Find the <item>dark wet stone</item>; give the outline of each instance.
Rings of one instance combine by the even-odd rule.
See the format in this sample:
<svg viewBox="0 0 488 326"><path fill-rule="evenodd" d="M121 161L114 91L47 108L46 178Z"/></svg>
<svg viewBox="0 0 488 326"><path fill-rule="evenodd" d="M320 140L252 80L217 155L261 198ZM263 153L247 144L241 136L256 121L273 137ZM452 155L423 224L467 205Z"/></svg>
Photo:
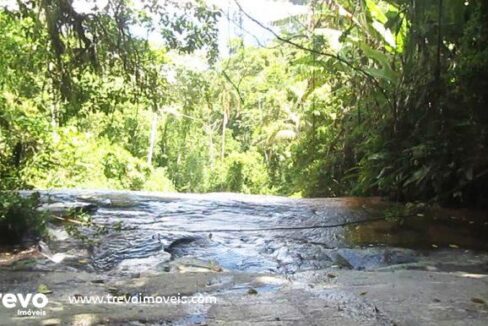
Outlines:
<svg viewBox="0 0 488 326"><path fill-rule="evenodd" d="M395 248L364 248L360 249L338 249L333 260L339 265L343 267L359 270L365 269L367 270L385 266L416 262L418 260L415 251L407 249Z"/></svg>
<svg viewBox="0 0 488 326"><path fill-rule="evenodd" d="M90 281L95 284L101 284L105 283L105 281L101 279L97 279Z"/></svg>
<svg viewBox="0 0 488 326"><path fill-rule="evenodd" d="M106 271L115 267L120 263L126 260L130 260L146 258L157 256L161 256L161 263L164 260L169 260L169 254L163 252L163 246L160 242L140 233L127 234L115 233L109 240L101 242L99 245L93 248L92 257L94 268L100 271Z"/></svg>
<svg viewBox="0 0 488 326"><path fill-rule="evenodd" d="M486 305L486 303L483 299L477 298L472 298L471 300L472 302L477 304Z"/></svg>
<svg viewBox="0 0 488 326"><path fill-rule="evenodd" d="M339 254L335 251L333 251L332 253L331 251L330 257L334 264L342 268L352 269L354 268L348 260Z"/></svg>
<svg viewBox="0 0 488 326"><path fill-rule="evenodd" d="M246 292L250 295L257 295L258 293L256 289L252 288L251 288Z"/></svg>
<svg viewBox="0 0 488 326"><path fill-rule="evenodd" d="M71 214L75 214L84 213L91 214L97 211L98 206L92 203L78 202L62 202L64 203L43 204L38 210L49 213L56 216L66 216Z"/></svg>
<svg viewBox="0 0 488 326"><path fill-rule="evenodd" d="M203 239L200 237L194 236L190 236L188 237L184 237L174 240L170 245L165 248L165 251L172 254L181 250L185 247L186 247L195 242Z"/></svg>

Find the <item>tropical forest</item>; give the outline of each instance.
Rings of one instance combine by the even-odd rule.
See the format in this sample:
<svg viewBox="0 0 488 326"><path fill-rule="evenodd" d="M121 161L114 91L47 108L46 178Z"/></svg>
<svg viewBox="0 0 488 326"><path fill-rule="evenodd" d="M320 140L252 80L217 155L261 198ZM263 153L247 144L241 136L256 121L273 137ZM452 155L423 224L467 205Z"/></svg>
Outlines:
<svg viewBox="0 0 488 326"><path fill-rule="evenodd" d="M0 253L0 272L29 247L55 266L73 261L93 284L92 273L118 273L126 263L135 268L162 254L171 255L165 268L172 271L173 261L204 251L205 262L191 260L191 267L215 271L269 271L288 274L310 269L323 271L325 258L307 257L301 246L340 251L326 257L340 257L352 271L373 268L367 263L357 263L342 251L372 245L390 250L384 257L410 256L405 250L445 247L448 252L464 249L487 249L488 157L488 1L482 0L12 0L0 2L0 242L6 249ZM255 262L248 253L235 264L247 238L234 232L245 230L259 247L259 232L296 232L301 241L255 251L276 253L271 263ZM313 232L339 226L341 231L357 224L355 207L376 212L368 227L381 229L366 240L355 233L353 246L328 234L324 240ZM465 299L478 310L475 320L482 325L488 318L486 292ZM387 325L387 307L366 317L363 306L357 325ZM235 324L224 318L211 308L203 320L212 324ZM139 211L154 214L163 232L148 222L133 221ZM488 289L485 278L482 284L457 284L458 292ZM93 325L132 320L136 315L121 311L120 320L95 319ZM58 200L72 205L53 220L53 201ZM390 321L398 325L420 325L427 320L409 322L404 312ZM476 275L487 274L488 259L478 257ZM33 288L49 296L53 286L48 279ZM75 324L76 311L67 311L60 324ZM73 254L60 262L52 258L51 250ZM224 251L224 238L244 243ZM148 242L139 242L144 234L162 246L158 251ZM260 298L261 290L255 284L245 295ZM342 280L334 271L323 277L334 283ZM391 232L412 232L392 242ZM446 220L439 229L430 229L431 218L436 223ZM441 305L448 294L443 293L432 304ZM0 281L0 292L7 292L8 281ZM138 196L118 203L120 196ZM468 218L459 218L458 211L468 212ZM68 240L55 240L62 231ZM317 326L327 320L313 317ZM331 266L345 266L334 258ZM393 224L389 231L379 222ZM82 247L87 257L76 256ZM206 235L195 240L193 235L199 232ZM140 245L142 249L136 253L129 250ZM456 260L469 259L461 252ZM179 207L161 206L168 201ZM47 268L35 259L38 269ZM343 213L349 218L333 220ZM199 223L195 214L208 221ZM258 305L271 302L263 297ZM114 248L101 250L109 242ZM371 289L358 296L362 300Z"/></svg>

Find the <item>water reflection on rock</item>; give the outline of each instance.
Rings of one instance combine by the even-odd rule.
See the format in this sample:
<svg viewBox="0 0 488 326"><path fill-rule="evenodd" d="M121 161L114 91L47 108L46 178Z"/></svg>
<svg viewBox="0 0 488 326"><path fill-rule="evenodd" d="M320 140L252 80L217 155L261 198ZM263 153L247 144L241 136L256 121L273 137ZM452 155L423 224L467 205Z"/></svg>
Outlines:
<svg viewBox="0 0 488 326"><path fill-rule="evenodd" d="M486 233L486 227L478 219L474 224L467 220L436 217L415 217L400 225L396 222L378 221L382 208L389 205L376 198L368 199L354 198L332 199L293 199L271 196L253 196L234 194L185 195L181 194L163 195L135 192L74 191L43 192L43 198L59 209L63 205L70 207L79 203L83 207L91 207L93 221L100 225L112 226L121 223L120 231L110 229L108 233L100 236L94 244L84 245L73 239L66 239L59 226L51 228L52 239L49 246L57 251L80 252L80 258L66 263L73 268L115 273L127 273L151 271L171 271L205 269L205 264L217 266L223 270L253 272L294 273L298 271L315 270L336 266L352 269L369 269L400 264L410 264L418 262L424 254L407 248L434 249L431 245L442 246L454 245L466 248L487 248L483 237ZM89 263L81 263L84 250ZM349 224L370 219L368 223Z"/></svg>

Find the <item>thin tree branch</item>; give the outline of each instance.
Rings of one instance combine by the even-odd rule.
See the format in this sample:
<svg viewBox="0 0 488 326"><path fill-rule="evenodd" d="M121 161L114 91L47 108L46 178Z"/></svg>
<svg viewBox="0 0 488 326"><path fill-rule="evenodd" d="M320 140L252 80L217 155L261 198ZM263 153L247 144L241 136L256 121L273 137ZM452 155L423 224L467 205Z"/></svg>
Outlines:
<svg viewBox="0 0 488 326"><path fill-rule="evenodd" d="M244 104L244 100L242 96L239 88L231 79L228 75L225 70L222 70L222 73L225 78L231 85L236 91L240 100L241 104Z"/></svg>

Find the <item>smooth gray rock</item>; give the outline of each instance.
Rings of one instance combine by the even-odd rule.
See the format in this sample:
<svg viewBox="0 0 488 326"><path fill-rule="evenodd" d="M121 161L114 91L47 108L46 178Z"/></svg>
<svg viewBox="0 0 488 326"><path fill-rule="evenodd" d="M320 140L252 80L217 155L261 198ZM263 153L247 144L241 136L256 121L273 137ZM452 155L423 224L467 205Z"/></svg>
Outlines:
<svg viewBox="0 0 488 326"><path fill-rule="evenodd" d="M368 270L386 266L416 262L418 260L416 252L412 250L399 248L375 248L348 249L348 248L339 249L332 254L334 260L339 266L358 270Z"/></svg>

